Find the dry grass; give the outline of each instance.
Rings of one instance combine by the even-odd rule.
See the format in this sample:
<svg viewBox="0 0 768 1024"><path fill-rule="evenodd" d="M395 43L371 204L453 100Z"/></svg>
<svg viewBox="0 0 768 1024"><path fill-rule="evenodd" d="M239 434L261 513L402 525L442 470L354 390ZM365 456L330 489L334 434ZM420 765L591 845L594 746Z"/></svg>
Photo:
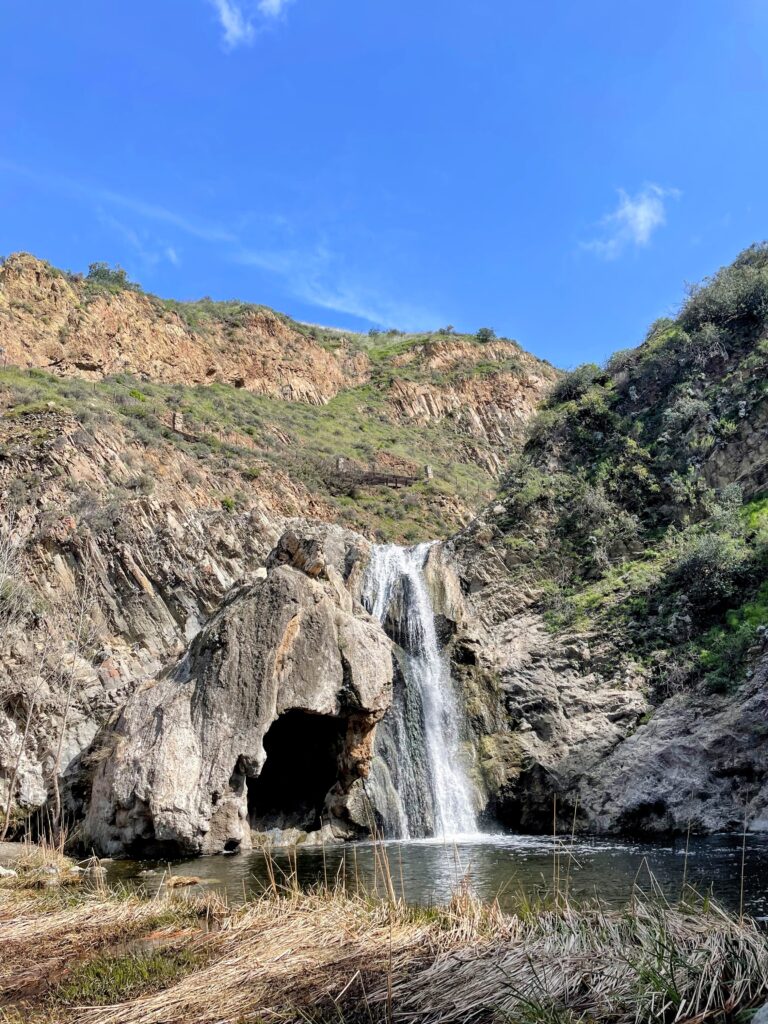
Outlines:
<svg viewBox="0 0 768 1024"><path fill-rule="evenodd" d="M55 843L45 839L35 843L28 840L18 844L19 853L14 862L14 867L21 875L30 875L45 871L59 873L64 873L70 870L74 864L73 860L65 854L64 849L66 837L62 836L59 842Z"/></svg>
<svg viewBox="0 0 768 1024"><path fill-rule="evenodd" d="M49 992L76 964L89 959L98 953L157 930L177 931L181 921L197 920L198 908L161 901L61 889L36 892L2 888L0 892L0 1008L20 1004L40 1007L45 1004Z"/></svg>
<svg viewBox="0 0 768 1024"><path fill-rule="evenodd" d="M216 901L168 895L150 900L113 894L26 894L11 890L0 897L0 1007L0 1020L76 1024L275 1024L294 1022L461 1024L465 1022L611 1022L617 1024L734 1022L738 1013L765 1000L768 986L768 942L750 921L741 921L700 900L674 909L657 899L638 898L621 913L598 906L576 908L563 899L508 915L475 900L466 884L460 887L448 908L427 910L330 887L302 893L294 883L281 887L276 883L259 899L233 910ZM100 978L101 966L119 980L112 1005L92 1005L109 1002L109 984ZM157 950L167 951L168 965L158 961ZM135 952L152 946L149 960ZM124 991L136 997L118 1001Z"/></svg>

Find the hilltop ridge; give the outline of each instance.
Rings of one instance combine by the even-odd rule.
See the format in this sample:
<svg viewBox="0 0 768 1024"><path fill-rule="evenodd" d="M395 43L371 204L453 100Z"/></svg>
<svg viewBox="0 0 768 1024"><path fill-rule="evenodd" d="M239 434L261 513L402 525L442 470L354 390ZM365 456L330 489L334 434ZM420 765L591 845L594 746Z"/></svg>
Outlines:
<svg viewBox="0 0 768 1024"><path fill-rule="evenodd" d="M525 424L558 373L510 340L440 333L408 335L401 332L354 334L299 323L266 307L236 302L177 302L146 294L120 271L95 263L87 276L64 273L28 254L14 254L0 268L0 343L5 367L0 376L2 401L11 416L60 411L135 437L143 444L171 445L209 461L240 462L252 487L264 470L276 470L310 492L350 526L394 539L422 539L450 532L492 495L496 478L522 438ZM382 491L341 493L328 468L340 457L360 468L423 476L426 463L433 467L433 478L410 508Z"/></svg>

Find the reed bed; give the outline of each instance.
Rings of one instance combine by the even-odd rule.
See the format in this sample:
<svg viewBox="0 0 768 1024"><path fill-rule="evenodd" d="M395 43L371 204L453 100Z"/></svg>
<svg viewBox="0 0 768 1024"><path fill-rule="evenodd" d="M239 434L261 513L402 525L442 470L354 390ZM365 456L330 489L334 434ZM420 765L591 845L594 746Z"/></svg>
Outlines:
<svg viewBox="0 0 768 1024"><path fill-rule="evenodd" d="M476 900L466 879L445 908L413 908L390 894L380 898L333 883L302 892L295 879L274 880L264 895L238 908L227 908L219 899L170 894L151 899L105 893L51 896L0 892L0 1008L0 1020L56 1024L331 1024L486 1024L570 1024L596 1022L611 1024L696 1024L733 1022L768 998L768 941L752 921L730 915L691 894L685 903L671 907L656 894L639 896L620 912L600 905L578 906L561 895L510 915ZM131 999L96 1005L73 1001L73 965L106 955L124 956L133 942L150 940L160 949L194 952L177 975ZM60 998L66 984L67 1006Z"/></svg>

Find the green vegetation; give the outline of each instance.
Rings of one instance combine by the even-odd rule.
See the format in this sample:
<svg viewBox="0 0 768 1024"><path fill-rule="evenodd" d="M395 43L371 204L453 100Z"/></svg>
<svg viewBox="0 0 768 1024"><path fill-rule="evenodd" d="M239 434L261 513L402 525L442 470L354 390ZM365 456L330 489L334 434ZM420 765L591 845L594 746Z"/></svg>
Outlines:
<svg viewBox="0 0 768 1024"><path fill-rule="evenodd" d="M482 343L488 343L496 338L496 333L492 328L486 327L480 327L475 336L478 341Z"/></svg>
<svg viewBox="0 0 768 1024"><path fill-rule="evenodd" d="M204 963L204 956L188 948L174 949L138 949L119 954L108 952L77 964L70 970L65 979L51 994L51 999L55 1004L67 1006L86 1005L106 1005L124 1001L162 989L178 981Z"/></svg>
<svg viewBox="0 0 768 1024"><path fill-rule="evenodd" d="M396 329L359 334L303 323L262 306L236 301L215 301L210 298L181 302L147 294L119 267L94 262L86 275L67 274L76 296L76 307L58 337L64 344L86 319L88 304L130 292L138 297L150 322L179 318L187 330L236 349L251 329L272 331L275 319L287 328L286 345L298 334L339 355L351 381L365 381L342 390L324 406L285 401L219 383L204 387L159 384L125 374L95 382L63 378L37 370L0 369L1 416L7 421L0 458L18 456L31 447L43 450L56 426L56 415L73 415L86 430L120 428L146 448L172 445L224 477L215 483L216 501L232 515L242 511L262 486L267 491L278 474L304 487L321 502L318 512L335 514L347 526L392 540L415 541L448 534L492 496L501 444L470 437L450 415L423 425L410 418L409 404L420 402L419 386L462 388L498 375L527 375L536 365L516 344L483 327L476 335L457 335L451 325L438 331L407 334ZM340 457L353 469L398 473L424 479L405 491L379 486L347 487L334 470ZM39 481L32 469L10 483L14 503L29 501ZM134 480L118 482L121 489L147 494L152 490L151 473L139 465ZM105 522L112 515L94 507L91 512ZM83 501L94 506L105 496L84 496ZM433 475L427 481L424 466L431 465Z"/></svg>
<svg viewBox="0 0 768 1024"><path fill-rule="evenodd" d="M443 535L456 525L461 511L479 507L493 495L494 478L466 451L466 438L450 419L430 424L398 423L389 412L386 393L378 375L372 383L342 392L323 407L283 401L220 384L195 387L156 384L121 375L98 383L57 377L41 371L0 370L0 392L5 393L5 419L28 419L61 411L76 417L86 429L107 429L116 422L145 447L172 445L217 471L232 470L240 474L244 486L257 486L266 469L284 473L336 508L339 521L353 528L395 540L415 541ZM344 492L334 483L332 469L339 455L365 468L373 464L381 453L403 460L419 475L427 463L433 466L434 478L404 490L376 487ZM173 431L171 421L173 411L184 413L184 434ZM241 505L234 494L223 494L221 505L232 512ZM473 443L476 449L492 451L491 445L478 440Z"/></svg>
<svg viewBox="0 0 768 1024"><path fill-rule="evenodd" d="M731 265L691 291L678 317L655 322L640 348L615 354L604 368L586 364L558 381L533 425L524 451L510 466L503 484L504 513L497 518L509 567L520 579L538 583L552 628L599 629L633 657L650 665L662 689L693 685L701 680L717 690L737 685L743 678L746 658L768 624L768 603L763 582L768 566L765 485L760 465L746 457L750 435L768 423L768 245L751 246Z"/></svg>

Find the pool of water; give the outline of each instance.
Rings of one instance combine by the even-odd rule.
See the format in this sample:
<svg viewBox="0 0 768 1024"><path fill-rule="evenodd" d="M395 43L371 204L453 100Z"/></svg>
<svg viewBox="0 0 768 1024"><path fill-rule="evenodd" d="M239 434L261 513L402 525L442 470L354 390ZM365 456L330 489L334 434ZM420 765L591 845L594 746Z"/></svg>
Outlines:
<svg viewBox="0 0 768 1024"><path fill-rule="evenodd" d="M468 877L481 899L498 899L503 907L512 908L523 893L531 897L544 890L552 890L556 881L576 898L598 897L613 903L625 902L636 885L648 892L656 885L670 900L679 897L685 880L702 892L711 892L719 902L734 910L739 910L743 882L744 910L757 917L768 917L768 836L747 836L742 874L742 836L691 837L686 856L686 838L665 842L637 842L583 837L563 842L544 837L515 835L464 836L449 842L434 841L363 843L291 851L276 849L270 855L278 877L296 869L301 885L343 879L349 888L359 885L385 893L383 859L396 892L410 902L420 904L445 903L461 879ZM269 883L270 874L265 853L257 852L195 859L170 865L171 873L198 876L206 889L221 890L232 902L262 891ZM169 865L155 862L113 861L108 866L109 881L143 885L150 892L158 890Z"/></svg>

